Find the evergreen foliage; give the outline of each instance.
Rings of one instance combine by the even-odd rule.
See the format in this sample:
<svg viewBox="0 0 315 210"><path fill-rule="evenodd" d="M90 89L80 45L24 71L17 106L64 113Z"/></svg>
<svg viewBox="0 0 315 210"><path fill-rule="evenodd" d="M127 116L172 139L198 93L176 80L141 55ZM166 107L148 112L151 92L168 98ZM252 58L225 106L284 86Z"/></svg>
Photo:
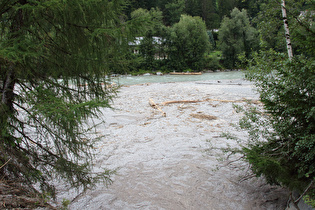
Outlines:
<svg viewBox="0 0 315 210"><path fill-rule="evenodd" d="M50 181L55 178L61 178L76 187L87 187L93 185L94 181L101 179L110 182L109 176L110 172L105 170L101 173L95 173L91 170L94 139L90 139L93 131L89 117L102 118L98 108L108 107L114 92L106 87L107 81L105 76L111 73L112 69L123 69L128 63L125 58L130 33L138 29L142 20L136 19L126 22L123 15L124 1L120 0L105 1L101 0L34 0L30 1L22 0L6 0L0 2L0 25L1 29L0 38L0 131L0 165L8 161L7 165L1 169L1 177L8 179L17 179L30 187L35 183L40 183L41 189L54 195L54 187Z"/></svg>
<svg viewBox="0 0 315 210"><path fill-rule="evenodd" d="M218 13L218 9L216 0L203 0L202 3L202 16L201 16L205 22L207 27L207 29L218 29L220 26L220 17Z"/></svg>
<svg viewBox="0 0 315 210"><path fill-rule="evenodd" d="M145 69L152 70L155 68L155 55L157 51L156 46L156 44L152 34L152 31L148 31L141 42L140 47L140 54L144 59L144 60L141 66Z"/></svg>

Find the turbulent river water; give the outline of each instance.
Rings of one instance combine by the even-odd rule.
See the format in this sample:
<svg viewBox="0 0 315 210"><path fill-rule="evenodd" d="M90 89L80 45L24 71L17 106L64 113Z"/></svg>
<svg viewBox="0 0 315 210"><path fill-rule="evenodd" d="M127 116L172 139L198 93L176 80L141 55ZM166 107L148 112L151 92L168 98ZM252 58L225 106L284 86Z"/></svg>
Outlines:
<svg viewBox="0 0 315 210"><path fill-rule="evenodd" d="M78 192L64 185L60 184L58 188L58 197L60 204L63 199L71 200L70 209L118 209L143 209L153 210L157 209L176 210L203 210L284 209L289 195L284 189L266 184L263 178L247 179L250 172L247 164L241 160L235 161L240 157L232 154L228 160L223 150L233 147L239 147L241 143L246 142L246 133L235 127L242 114L234 111L233 104L246 105L247 100L257 101L259 97L251 83L242 79L243 72L220 72L200 75L186 76L151 76L125 77L119 78L119 82L122 86L112 104L113 109L106 108L102 110L102 116L106 122L96 127L91 136L100 138L99 142L94 145L95 155L94 171L101 171L103 167L117 172L112 178L114 183L108 187L101 183L97 184L95 188L82 192ZM149 105L150 98L154 101L165 114ZM176 103L162 103L176 100Z"/></svg>

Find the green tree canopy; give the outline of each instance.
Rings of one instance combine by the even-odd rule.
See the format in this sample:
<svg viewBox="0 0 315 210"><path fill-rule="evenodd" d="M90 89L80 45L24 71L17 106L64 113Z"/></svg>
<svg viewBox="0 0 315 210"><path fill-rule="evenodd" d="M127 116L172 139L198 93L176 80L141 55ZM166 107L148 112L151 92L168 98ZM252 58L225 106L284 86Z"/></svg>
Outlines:
<svg viewBox="0 0 315 210"><path fill-rule="evenodd" d="M137 35L138 36L145 36L148 31L154 35L158 35L159 32L163 26L163 17L162 13L159 8L151 8L150 10L142 9L144 8L139 8L131 13L131 19L134 20L141 19L147 24L142 29Z"/></svg>
<svg viewBox="0 0 315 210"><path fill-rule="evenodd" d="M204 65L204 55L210 48L209 37L207 33L205 24L203 20L199 17L193 17L186 15L182 15L179 23L175 24L172 28L171 37L170 36L171 41L170 48L169 57L171 64L175 69L180 70L184 70L188 68L195 70L201 70Z"/></svg>
<svg viewBox="0 0 315 210"><path fill-rule="evenodd" d="M216 0L202 0L201 2L202 16L201 16L205 22L207 27L207 29L218 29L220 25L220 18L218 12Z"/></svg>
<svg viewBox="0 0 315 210"><path fill-rule="evenodd" d="M86 187L92 184L95 179L102 178L108 181L108 173L94 174L90 171L92 147L94 140L89 134L92 132L89 117L96 117L101 118L100 107L109 107L109 103L114 93L104 85L108 82L105 77L114 69L120 69L129 64L124 57L130 35L133 31L138 29L138 18L128 22L123 21L124 1L118 0L34 0L30 1L22 0L6 0L0 2L0 71L0 165L8 161L7 165L1 169L1 176L10 179L18 179L31 187L34 183L40 182L43 191L54 192L54 188L49 182L52 178L59 177L64 179L73 186L81 186Z"/></svg>

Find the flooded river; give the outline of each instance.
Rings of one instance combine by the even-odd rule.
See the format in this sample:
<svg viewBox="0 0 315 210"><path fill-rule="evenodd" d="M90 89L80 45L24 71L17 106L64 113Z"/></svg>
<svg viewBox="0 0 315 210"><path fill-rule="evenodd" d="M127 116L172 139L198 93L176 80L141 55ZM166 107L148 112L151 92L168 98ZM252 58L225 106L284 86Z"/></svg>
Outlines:
<svg viewBox="0 0 315 210"><path fill-rule="evenodd" d="M222 149L239 146L239 142L246 141L246 133L237 129L232 125L237 123L241 115L233 110L233 102L242 106L244 100L257 100L258 96L250 83L241 79L242 72L228 72L226 73L214 73L190 76L194 81L186 76L148 76L125 78L123 84L142 84L121 87L113 105L113 109L102 109L105 123L97 127L94 136L100 137L101 141L95 145L95 172L105 168L118 171L113 177L113 184L107 187L101 183L97 184L95 188L82 192L77 192L62 185L58 188L58 198L60 202L64 199L71 200L70 209L109 209L133 209L200 210L207 209L211 210L274 209L284 209L289 195L284 189L274 186L267 185L262 178L243 179L249 173L247 164L241 161L229 162L238 158L238 156L232 156L227 160L227 154L222 153ZM153 100L166 115L162 115L161 111L150 106L149 99ZM227 133L232 135L236 138L228 138L224 137ZM176 100L176 103L162 103ZM189 78L190 82L182 82ZM129 79L133 83L126 83Z"/></svg>

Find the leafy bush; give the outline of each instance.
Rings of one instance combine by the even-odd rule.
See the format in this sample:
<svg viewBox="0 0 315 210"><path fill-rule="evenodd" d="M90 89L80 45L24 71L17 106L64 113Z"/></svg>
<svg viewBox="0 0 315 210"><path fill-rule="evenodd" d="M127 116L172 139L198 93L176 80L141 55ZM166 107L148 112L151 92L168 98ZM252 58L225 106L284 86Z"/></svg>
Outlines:
<svg viewBox="0 0 315 210"><path fill-rule="evenodd" d="M255 83L264 107L264 111L259 111L254 108L247 110L245 116L240 122L240 126L249 131L249 141L243 149L246 158L251 165L254 173L258 176L262 175L266 177L267 181L272 184L278 184L303 193L307 188L309 193L315 189L313 183L315 175L315 100L314 96L315 92L315 64L314 59L306 58L301 56L297 57L290 62L285 55L272 51L265 53L256 54L248 73L247 78Z"/></svg>

